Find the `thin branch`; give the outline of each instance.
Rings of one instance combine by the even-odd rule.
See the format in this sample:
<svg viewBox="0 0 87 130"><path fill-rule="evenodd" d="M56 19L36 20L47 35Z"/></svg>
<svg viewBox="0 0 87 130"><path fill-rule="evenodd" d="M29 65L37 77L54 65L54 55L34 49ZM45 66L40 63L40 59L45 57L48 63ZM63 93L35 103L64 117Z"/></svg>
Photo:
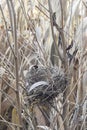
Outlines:
<svg viewBox="0 0 87 130"><path fill-rule="evenodd" d="M43 5L38 1L40 0L37 0L40 5L47 11L49 12L49 10Z"/></svg>
<svg viewBox="0 0 87 130"><path fill-rule="evenodd" d="M19 2L23 13L28 25L30 24L30 19L31 19L29 15L28 14L28 18L25 10L25 9L23 0L18 0ZM43 55L43 56L45 60L45 55L41 46L38 40L37 39L36 35L36 31L34 27L34 26L33 22L31 27L30 25L30 29L31 29L33 33L34 30L34 36L39 48L41 51Z"/></svg>
<svg viewBox="0 0 87 130"><path fill-rule="evenodd" d="M1 6L0 4L0 9L2 14L5 25L7 38L8 43L11 49L14 56L15 58L15 54L13 49L11 45L9 40L9 36L8 32L7 23L5 19L5 18L2 7Z"/></svg>
<svg viewBox="0 0 87 130"><path fill-rule="evenodd" d="M11 104L11 106L13 106L16 110L17 108L17 107L14 103L14 101L11 96L10 96L2 90L0 88L0 92L5 95L5 96L7 99ZM6 102L6 99L5 100Z"/></svg>
<svg viewBox="0 0 87 130"><path fill-rule="evenodd" d="M2 80L3 81L7 84L5 85L8 85L12 90L16 92L17 90L10 85L4 78L0 76L0 77Z"/></svg>
<svg viewBox="0 0 87 130"><path fill-rule="evenodd" d="M65 102L63 104L63 108L69 98L70 96L73 92L77 86L78 83L81 79L84 73L87 72L87 70L84 70L86 71L82 71L84 72L82 73L77 81L73 87L71 91L67 96Z"/></svg>
<svg viewBox="0 0 87 130"><path fill-rule="evenodd" d="M64 34L63 29L59 27L59 26L56 22L54 18L53 24L56 28L60 34L62 40L62 44L63 54L63 60L65 71L66 72L68 68L68 61L67 63L68 60L66 56L66 48Z"/></svg>
<svg viewBox="0 0 87 130"><path fill-rule="evenodd" d="M2 59L1 63L5 62L3 61L6 60L7 65L8 65L14 68L14 65L10 62L12 61L9 61L6 57L6 55L0 52L0 59Z"/></svg>
<svg viewBox="0 0 87 130"><path fill-rule="evenodd" d="M53 14L51 6L50 0L48 0L49 10L50 16L51 28L53 40L55 47L56 50L58 55L62 62L64 62L64 60L61 55L59 51L58 47L56 43L55 38L53 26Z"/></svg>
<svg viewBox="0 0 87 130"><path fill-rule="evenodd" d="M7 124L11 127L14 127L12 126L17 127L23 127L20 125L16 124L6 121L0 114L0 118L1 116L2 120L0 120L0 122L3 122Z"/></svg>
<svg viewBox="0 0 87 130"><path fill-rule="evenodd" d="M42 13L48 18L50 17L43 11L36 5L35 7Z"/></svg>
<svg viewBox="0 0 87 130"><path fill-rule="evenodd" d="M25 19L26 19L27 23L29 23L28 19L24 5L24 4L23 0L18 0L20 4L20 6L24 15Z"/></svg>
<svg viewBox="0 0 87 130"><path fill-rule="evenodd" d="M10 69L5 62L6 61L2 62L7 65L3 66L3 67L7 73L9 73L15 80L15 77L13 73ZM0 65L2 65L1 63Z"/></svg>

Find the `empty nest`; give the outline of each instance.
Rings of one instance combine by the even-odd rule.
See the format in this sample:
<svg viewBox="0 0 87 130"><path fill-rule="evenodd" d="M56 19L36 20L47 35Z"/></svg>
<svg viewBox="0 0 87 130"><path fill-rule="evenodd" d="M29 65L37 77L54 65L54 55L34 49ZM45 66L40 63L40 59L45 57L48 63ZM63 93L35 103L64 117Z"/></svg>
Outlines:
<svg viewBox="0 0 87 130"><path fill-rule="evenodd" d="M68 76L61 70L60 71L58 67L46 67L34 65L34 66L31 67L28 72L26 76L26 91L29 102L33 103L34 102L39 103L44 102L49 100L53 100L55 97L61 93L63 93L66 87L68 86L69 82Z"/></svg>

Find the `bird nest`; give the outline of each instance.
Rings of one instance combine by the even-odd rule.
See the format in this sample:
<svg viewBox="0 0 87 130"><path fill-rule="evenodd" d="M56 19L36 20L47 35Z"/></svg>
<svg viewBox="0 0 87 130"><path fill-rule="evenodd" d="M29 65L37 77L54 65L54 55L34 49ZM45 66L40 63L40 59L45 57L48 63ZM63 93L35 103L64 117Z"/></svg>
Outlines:
<svg viewBox="0 0 87 130"><path fill-rule="evenodd" d="M34 102L39 103L47 101L52 100L61 93L63 93L66 87L68 86L69 82L68 76L61 70L60 71L58 67L45 67L34 65L36 66L32 66L29 70L26 76L26 91L28 96L29 102L33 103Z"/></svg>

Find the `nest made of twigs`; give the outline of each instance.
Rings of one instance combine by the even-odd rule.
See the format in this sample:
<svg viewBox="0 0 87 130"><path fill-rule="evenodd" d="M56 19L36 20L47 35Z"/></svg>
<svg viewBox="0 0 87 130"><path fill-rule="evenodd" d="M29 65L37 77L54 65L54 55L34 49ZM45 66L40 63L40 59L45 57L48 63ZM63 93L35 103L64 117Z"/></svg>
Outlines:
<svg viewBox="0 0 87 130"><path fill-rule="evenodd" d="M46 101L54 99L55 97L61 93L63 93L66 87L68 86L69 82L68 76L61 70L60 71L58 67L46 67L40 66L34 65L36 66L32 66L29 70L26 76L26 91L28 96L29 102L35 102L35 101L40 103Z"/></svg>

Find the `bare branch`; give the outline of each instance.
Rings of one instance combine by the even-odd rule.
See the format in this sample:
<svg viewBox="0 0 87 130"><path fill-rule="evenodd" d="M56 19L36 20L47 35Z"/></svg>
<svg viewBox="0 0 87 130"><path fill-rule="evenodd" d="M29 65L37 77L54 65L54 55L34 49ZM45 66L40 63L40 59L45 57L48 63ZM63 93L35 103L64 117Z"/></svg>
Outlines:
<svg viewBox="0 0 87 130"><path fill-rule="evenodd" d="M50 15L51 28L53 40L55 46L56 52L57 50L58 55L62 62L64 62L64 60L61 55L60 53L57 45L55 39L53 26L53 14L51 6L50 0L48 0L49 9Z"/></svg>

